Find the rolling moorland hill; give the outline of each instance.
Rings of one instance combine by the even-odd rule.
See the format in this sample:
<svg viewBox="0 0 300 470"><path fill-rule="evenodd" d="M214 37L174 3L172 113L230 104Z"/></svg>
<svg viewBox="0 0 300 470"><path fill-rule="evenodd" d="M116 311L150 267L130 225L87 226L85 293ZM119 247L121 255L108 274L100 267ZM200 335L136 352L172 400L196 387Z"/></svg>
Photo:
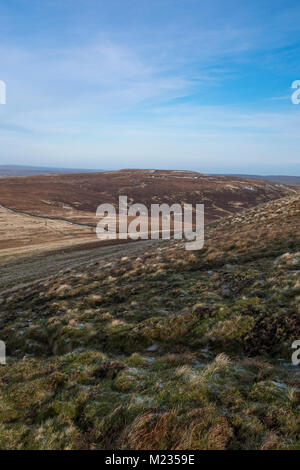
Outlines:
<svg viewBox="0 0 300 470"><path fill-rule="evenodd" d="M37 175L58 174L90 173L96 173L103 172L106 170L99 170L75 169L71 169L47 167L24 166L18 165L0 165L0 178L15 177L20 177ZM271 175L262 176L262 175L234 174L227 174L227 176L231 176L241 178L248 178L260 180L271 181L283 184L294 186L300 186L300 176ZM226 176L225 174L214 174L214 176Z"/></svg>
<svg viewBox="0 0 300 470"><path fill-rule="evenodd" d="M95 257L82 267L70 266L51 278L0 295L0 338L7 343L8 365L0 367L0 448L8 449L300 449L300 368L291 364L292 343L300 338L300 285L299 280L300 258L300 196L295 194L225 218L207 227L205 249L187 253L182 242L160 242L154 246L141 249L140 253L122 253L103 260Z"/></svg>
<svg viewBox="0 0 300 470"><path fill-rule="evenodd" d="M213 221L267 201L277 199L297 192L297 188L269 182L238 178L204 175L199 173L186 171L136 170L121 170L123 171L87 174L49 175L0 179L0 259L2 271L4 262L25 257L30 257L66 249L81 250L84 245L91 247L103 244L96 238L95 227L99 221L96 217L96 209L100 203L113 203L117 210L119 195L127 195L129 205L134 202L143 202L150 209L151 203L193 203L204 203L206 223Z"/></svg>
<svg viewBox="0 0 300 470"><path fill-rule="evenodd" d="M151 203L188 203L192 204L205 203L206 223L255 205L292 194L296 192L294 188L275 183L249 179L207 175L190 171L136 170L122 170L111 172L58 175L44 175L14 178L4 178L0 180L0 205L16 210L48 217L62 218L76 222L96 225L95 211L100 203L113 203L117 208L119 195L127 195L129 204L136 203L142 203L149 207Z"/></svg>

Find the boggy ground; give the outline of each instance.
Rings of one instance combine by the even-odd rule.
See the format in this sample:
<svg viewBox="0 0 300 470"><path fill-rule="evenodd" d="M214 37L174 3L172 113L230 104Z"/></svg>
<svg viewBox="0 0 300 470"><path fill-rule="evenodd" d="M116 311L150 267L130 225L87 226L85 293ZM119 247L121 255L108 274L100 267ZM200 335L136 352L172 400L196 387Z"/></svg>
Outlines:
<svg viewBox="0 0 300 470"><path fill-rule="evenodd" d="M0 448L6 449L300 449L300 368L291 365L292 342L300 338L299 300L300 296L300 199L297 195L269 203L225 219L207 230L205 249L198 252L186 252L182 242L164 242L148 249L141 255L115 256L103 263L97 258L83 266L70 268L54 278L2 295L0 302L0 338L7 343L8 365L0 367Z"/></svg>

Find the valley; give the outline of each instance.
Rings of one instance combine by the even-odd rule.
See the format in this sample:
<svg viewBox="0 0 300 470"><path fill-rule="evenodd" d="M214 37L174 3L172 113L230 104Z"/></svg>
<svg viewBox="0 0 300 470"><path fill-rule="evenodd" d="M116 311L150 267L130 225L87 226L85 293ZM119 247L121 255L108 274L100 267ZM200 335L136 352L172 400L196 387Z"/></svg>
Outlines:
<svg viewBox="0 0 300 470"><path fill-rule="evenodd" d="M128 204L141 203L149 208L151 204L176 203L205 204L205 224L211 223L226 216L271 200L277 199L298 192L295 188L276 183L221 176L217 177L188 171L134 170L124 170L111 172L57 175L45 175L11 178L1 178L0 183L0 261L41 253L90 244L98 244L95 228L99 221L96 217L96 210L99 204L109 203L118 208L119 196L128 195Z"/></svg>

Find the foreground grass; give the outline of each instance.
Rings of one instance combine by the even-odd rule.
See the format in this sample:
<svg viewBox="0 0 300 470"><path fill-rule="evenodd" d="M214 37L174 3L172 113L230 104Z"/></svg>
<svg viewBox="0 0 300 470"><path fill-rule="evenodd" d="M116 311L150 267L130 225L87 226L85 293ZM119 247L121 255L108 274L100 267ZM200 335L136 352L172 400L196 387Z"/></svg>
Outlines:
<svg viewBox="0 0 300 470"><path fill-rule="evenodd" d="M37 286L2 296L0 300L0 338L6 342L9 356L8 365L0 368L0 448L29 449L300 449L300 368L291 366L291 343L300 338L300 281L299 196L267 204L227 219L208 230L205 251L188 253L182 243L162 243L159 248L150 249L141 257L124 257L102 267L96 260L82 272L69 270Z"/></svg>

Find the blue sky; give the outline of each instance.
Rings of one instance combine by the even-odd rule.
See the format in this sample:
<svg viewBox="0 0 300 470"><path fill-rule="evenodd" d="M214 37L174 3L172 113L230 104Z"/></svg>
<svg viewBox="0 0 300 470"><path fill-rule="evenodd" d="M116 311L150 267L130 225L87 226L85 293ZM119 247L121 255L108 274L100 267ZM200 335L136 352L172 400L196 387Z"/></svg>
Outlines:
<svg viewBox="0 0 300 470"><path fill-rule="evenodd" d="M230 0L84 0L11 0L0 5L0 77L7 85L7 104L0 106L0 164L18 164L105 169L140 168L192 169L205 172L226 172L300 175L300 105L291 104L291 83L300 78L300 1Z"/></svg>

